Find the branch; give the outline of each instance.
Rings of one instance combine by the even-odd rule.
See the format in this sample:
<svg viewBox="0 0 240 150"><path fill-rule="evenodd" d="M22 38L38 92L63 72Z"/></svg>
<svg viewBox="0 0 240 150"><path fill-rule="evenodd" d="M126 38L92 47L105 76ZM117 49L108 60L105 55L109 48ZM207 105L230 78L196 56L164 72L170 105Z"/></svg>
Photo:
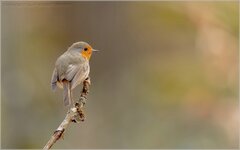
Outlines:
<svg viewBox="0 0 240 150"><path fill-rule="evenodd" d="M83 87L80 98L75 104L67 113L65 118L59 126L55 131L47 143L44 147L43 149L46 150L50 149L56 141L60 139L63 135L64 132L68 126L71 122L78 123L82 121L84 121L85 117L82 109L86 102L88 91L89 93L90 82L90 78L88 77L83 83Z"/></svg>

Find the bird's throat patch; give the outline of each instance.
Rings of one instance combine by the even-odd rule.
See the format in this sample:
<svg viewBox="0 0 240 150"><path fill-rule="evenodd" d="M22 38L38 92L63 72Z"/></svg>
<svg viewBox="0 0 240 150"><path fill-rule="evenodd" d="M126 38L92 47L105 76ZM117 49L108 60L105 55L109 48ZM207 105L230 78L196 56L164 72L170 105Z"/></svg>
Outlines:
<svg viewBox="0 0 240 150"><path fill-rule="evenodd" d="M82 51L81 53L83 57L87 59L88 60L89 60L91 56L91 52L87 51Z"/></svg>

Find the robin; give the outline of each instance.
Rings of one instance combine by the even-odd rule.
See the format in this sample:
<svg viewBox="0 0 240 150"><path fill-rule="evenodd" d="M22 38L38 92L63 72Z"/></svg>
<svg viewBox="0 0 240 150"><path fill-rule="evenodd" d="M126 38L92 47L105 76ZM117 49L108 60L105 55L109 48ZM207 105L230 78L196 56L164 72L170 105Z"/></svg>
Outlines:
<svg viewBox="0 0 240 150"><path fill-rule="evenodd" d="M82 42L77 42L71 45L65 53L64 53L57 59L53 73L51 81L51 86L53 91L54 90L55 92L57 85L59 88L63 88L63 95L64 105L66 106L70 105L70 103L74 104L72 97L72 91L77 85L81 84L84 80L88 78L90 70L89 61L93 52L98 50L93 49L88 43L84 42L80 41Z"/></svg>

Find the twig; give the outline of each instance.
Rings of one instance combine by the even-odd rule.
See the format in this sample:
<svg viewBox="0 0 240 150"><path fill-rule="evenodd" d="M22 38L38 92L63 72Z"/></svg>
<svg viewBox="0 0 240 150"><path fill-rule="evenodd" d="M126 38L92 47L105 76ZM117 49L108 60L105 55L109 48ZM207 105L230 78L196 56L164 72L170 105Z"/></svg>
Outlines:
<svg viewBox="0 0 240 150"><path fill-rule="evenodd" d="M57 140L61 138L64 132L68 126L71 122L78 123L82 121L84 121L85 117L82 109L86 102L88 91L89 93L90 82L90 78L88 77L83 83L83 87L80 98L75 104L67 113L65 118L59 126L55 131L47 143L44 147L43 149L46 150L50 149Z"/></svg>

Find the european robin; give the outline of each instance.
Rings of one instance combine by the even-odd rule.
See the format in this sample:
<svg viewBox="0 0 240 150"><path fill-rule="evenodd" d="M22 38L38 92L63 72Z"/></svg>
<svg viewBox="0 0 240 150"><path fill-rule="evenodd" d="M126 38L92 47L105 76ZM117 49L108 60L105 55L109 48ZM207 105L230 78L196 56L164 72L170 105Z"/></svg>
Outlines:
<svg viewBox="0 0 240 150"><path fill-rule="evenodd" d="M64 105L66 106L70 105L70 103L74 104L72 97L72 91L76 86L80 84L87 78L88 78L90 70L89 61L93 52L98 50L94 50L88 43L84 42L80 41L82 42L77 42L73 44L69 47L65 53L64 53L57 59L53 73L51 81L51 86L53 91L54 90L55 92L56 87L63 88L63 95Z"/></svg>

